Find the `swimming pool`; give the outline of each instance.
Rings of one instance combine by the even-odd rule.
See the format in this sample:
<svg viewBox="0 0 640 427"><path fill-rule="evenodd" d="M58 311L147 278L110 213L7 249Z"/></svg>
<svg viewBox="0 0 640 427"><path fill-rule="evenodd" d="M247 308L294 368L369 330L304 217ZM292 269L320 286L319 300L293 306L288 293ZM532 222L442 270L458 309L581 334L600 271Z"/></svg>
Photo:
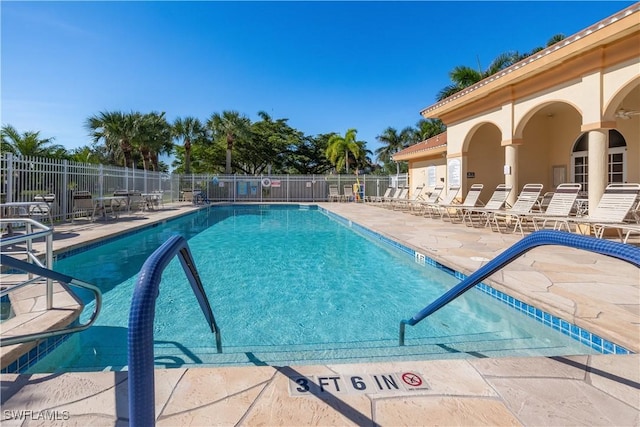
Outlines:
<svg viewBox="0 0 640 427"><path fill-rule="evenodd" d="M318 209L293 205L238 205L212 207L57 261L54 269L99 286L104 294L104 306L97 323L87 331L74 335L43 360L31 368L30 372L119 369L126 369L126 332L130 299L137 274L146 257L171 235L181 234L187 238L222 334L224 354L216 354L214 339L177 261L172 262L163 275L156 311L155 332L156 367L168 367L201 364L225 365L266 364L272 365L441 358L588 354L594 350L514 310L488 295L472 290L409 331L405 347L397 346L399 321L412 315L458 282L448 271L417 263L397 246L382 243Z"/></svg>

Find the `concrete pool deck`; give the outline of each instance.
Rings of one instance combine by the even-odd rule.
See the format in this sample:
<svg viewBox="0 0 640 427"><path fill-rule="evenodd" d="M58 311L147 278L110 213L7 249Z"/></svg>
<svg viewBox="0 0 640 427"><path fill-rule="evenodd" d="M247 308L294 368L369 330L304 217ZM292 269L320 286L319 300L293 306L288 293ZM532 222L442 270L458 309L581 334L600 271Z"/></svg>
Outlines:
<svg viewBox="0 0 640 427"><path fill-rule="evenodd" d="M157 425L289 425L609 425L640 426L640 355L633 354L519 358L487 358L359 364L335 364L322 366L193 368L156 370L155 395ZM550 246L534 249L485 281L497 289L621 345L636 353L640 352L640 270L629 264L603 256L562 247ZM2 375L2 425L124 425L128 423L127 372L89 372L56 374ZM521 238L519 234L504 234L411 215L374 206L350 203L319 203L326 209L401 243L455 270L468 274ZM181 214L195 208L181 203L160 211L124 217L118 221L56 225L54 248L58 251ZM404 373L414 374L424 386L368 393L330 389L325 393L318 386L333 382L335 376L348 383L353 377L375 379L391 373L400 376ZM291 391L291 378L310 377L317 384L301 396Z"/></svg>

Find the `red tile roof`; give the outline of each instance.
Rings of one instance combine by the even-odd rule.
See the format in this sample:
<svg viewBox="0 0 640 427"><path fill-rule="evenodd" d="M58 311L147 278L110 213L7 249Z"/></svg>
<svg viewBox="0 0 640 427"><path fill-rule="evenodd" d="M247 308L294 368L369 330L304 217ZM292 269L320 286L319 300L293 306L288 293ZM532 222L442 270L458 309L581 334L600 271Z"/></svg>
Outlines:
<svg viewBox="0 0 640 427"><path fill-rule="evenodd" d="M416 157L416 154L424 152L424 155L428 155L431 154L426 152L442 147L446 147L447 143L447 134L448 133L444 132L426 140L419 142L400 151L393 155L394 160L404 160ZM442 150L438 150L439 153Z"/></svg>

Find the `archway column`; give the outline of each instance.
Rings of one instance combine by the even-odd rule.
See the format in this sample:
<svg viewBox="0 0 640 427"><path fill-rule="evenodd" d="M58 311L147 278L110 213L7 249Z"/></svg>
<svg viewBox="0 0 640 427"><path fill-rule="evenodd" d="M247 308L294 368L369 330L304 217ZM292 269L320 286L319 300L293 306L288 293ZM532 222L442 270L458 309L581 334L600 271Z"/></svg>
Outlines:
<svg viewBox="0 0 640 427"><path fill-rule="evenodd" d="M595 207L599 203L608 182L608 129L597 129L588 131L588 199L590 207Z"/></svg>
<svg viewBox="0 0 640 427"><path fill-rule="evenodd" d="M505 155L504 173L505 177L504 183L512 187L512 190L508 197L507 201L512 207L516 201L519 190L518 171L518 147L522 144L522 140L515 140L502 141L501 145L504 145Z"/></svg>

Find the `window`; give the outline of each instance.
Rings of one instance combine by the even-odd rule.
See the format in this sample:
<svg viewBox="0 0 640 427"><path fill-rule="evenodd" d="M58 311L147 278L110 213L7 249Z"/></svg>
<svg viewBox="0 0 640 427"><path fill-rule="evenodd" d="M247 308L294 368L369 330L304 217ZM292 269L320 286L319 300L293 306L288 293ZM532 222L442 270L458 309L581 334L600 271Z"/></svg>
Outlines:
<svg viewBox="0 0 640 427"><path fill-rule="evenodd" d="M608 170L608 183L621 183L626 181L626 142L621 134L616 130L609 130ZM573 147L571 168L573 182L582 184L582 188L584 192L588 192L588 144L587 133L583 133L578 139Z"/></svg>

